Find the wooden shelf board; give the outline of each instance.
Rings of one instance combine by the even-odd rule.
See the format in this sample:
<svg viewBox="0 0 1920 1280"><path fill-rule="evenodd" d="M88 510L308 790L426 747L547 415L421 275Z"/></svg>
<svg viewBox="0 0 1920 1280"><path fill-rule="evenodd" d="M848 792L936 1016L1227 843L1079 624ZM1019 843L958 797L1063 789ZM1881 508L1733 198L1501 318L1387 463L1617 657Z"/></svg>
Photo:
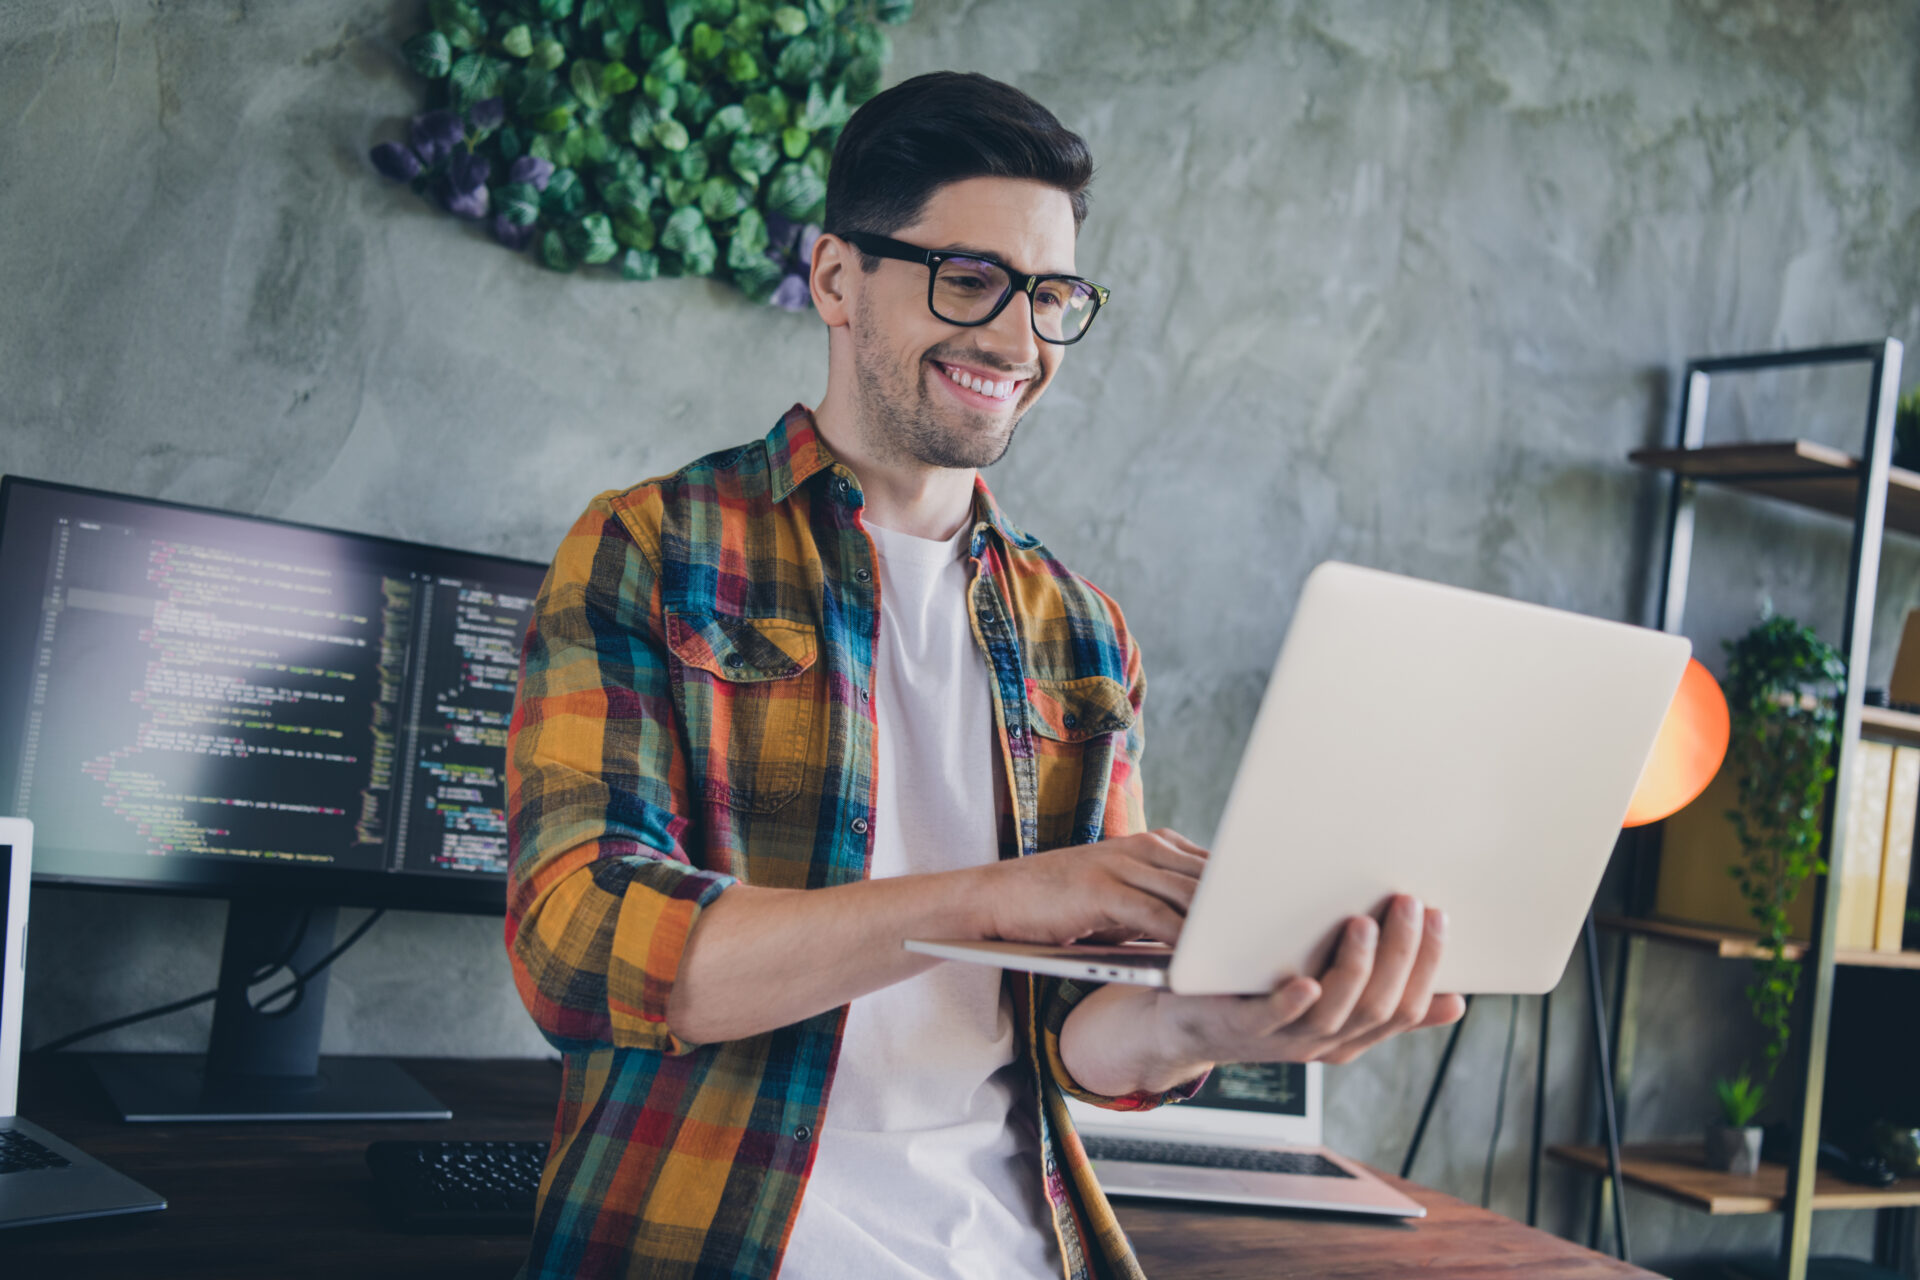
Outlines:
<svg viewBox="0 0 1920 1280"><path fill-rule="evenodd" d="M1904 745L1920 745L1920 715L1866 704L1862 709L1862 737Z"/></svg>
<svg viewBox="0 0 1920 1280"><path fill-rule="evenodd" d="M1705 482L1728 486L1851 520L1856 510L1861 462L1842 450L1807 440L1704 446L1698 449L1639 449L1629 454L1629 461L1647 468L1674 472ZM1888 529L1920 537L1920 473L1896 467L1890 470L1885 524Z"/></svg>
<svg viewBox="0 0 1920 1280"><path fill-rule="evenodd" d="M1596 915L1596 924L1601 927L1711 950L1721 958L1756 959L1764 953L1756 935L1656 917L1626 917L1614 915ZM1835 964L1864 967L1920 969L1920 951L1885 952L1865 950L1840 949L1835 954ZM1786 951L1787 959L1801 959L1805 952L1804 940L1789 942Z"/></svg>
<svg viewBox="0 0 1920 1280"><path fill-rule="evenodd" d="M1784 1201L1787 1169L1783 1164L1763 1163L1757 1174L1742 1177L1707 1168L1700 1140L1628 1144L1622 1150L1622 1174L1627 1183L1716 1216L1779 1212ZM1880 1208L1920 1206L1920 1179L1906 1179L1882 1189L1852 1184L1823 1171L1816 1176L1813 1207L1817 1210ZM1550 1157L1603 1176L1609 1171L1605 1147L1556 1145L1548 1149Z"/></svg>

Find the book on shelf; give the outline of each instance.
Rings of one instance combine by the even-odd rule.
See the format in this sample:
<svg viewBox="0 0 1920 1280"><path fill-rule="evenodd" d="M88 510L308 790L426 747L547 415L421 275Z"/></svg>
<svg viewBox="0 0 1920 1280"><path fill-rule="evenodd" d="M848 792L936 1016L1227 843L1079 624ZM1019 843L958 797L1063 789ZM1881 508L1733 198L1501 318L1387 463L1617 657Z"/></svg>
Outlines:
<svg viewBox="0 0 1920 1280"><path fill-rule="evenodd" d="M1835 946L1842 950L1900 951L1910 891L1912 854L1920 805L1920 749L1865 739L1859 745L1848 811L1849 844L1830 889L1838 894ZM1731 767L1723 768L1700 796L1662 823L1658 873L1652 909L1657 916L1740 932L1756 932L1756 923L1729 869L1745 859L1728 811L1739 806L1739 776ZM1789 936L1804 939L1811 934L1812 893L1800 892L1788 905Z"/></svg>
<svg viewBox="0 0 1920 1280"><path fill-rule="evenodd" d="M1839 862L1837 880L1830 879L1829 892L1837 890L1839 897L1835 918L1835 947L1841 950L1873 950L1878 911L1880 880L1889 812L1889 795L1893 771L1894 745L1865 739L1858 744L1848 803L1847 841Z"/></svg>
<svg viewBox="0 0 1920 1280"><path fill-rule="evenodd" d="M1878 889L1873 949L1885 952L1901 951L1917 817L1920 813L1920 747L1897 746L1894 753L1888 804L1888 814Z"/></svg>

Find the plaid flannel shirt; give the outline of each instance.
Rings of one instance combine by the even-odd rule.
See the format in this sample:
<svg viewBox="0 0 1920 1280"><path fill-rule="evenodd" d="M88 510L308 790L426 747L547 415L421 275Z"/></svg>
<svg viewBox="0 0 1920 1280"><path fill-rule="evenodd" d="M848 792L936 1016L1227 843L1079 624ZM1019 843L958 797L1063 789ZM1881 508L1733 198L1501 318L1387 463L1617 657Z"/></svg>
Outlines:
<svg viewBox="0 0 1920 1280"><path fill-rule="evenodd" d="M563 1085L526 1274L533 1277L767 1277L776 1272L809 1174L847 1010L842 1007L760 1036L709 1045L686 1044L667 1028L666 1007L686 941L702 909L734 882L805 889L863 880L870 854L876 747L870 691L879 621L875 560L856 476L829 454L806 407L795 405L762 441L708 456L672 475L597 496L563 539L541 590L525 640L507 764L511 872L505 938L517 987L540 1029L563 1054ZM1003 858L1143 830L1140 776L1142 665L1117 606L1003 517L983 483L976 486L969 602L976 639L987 658L1012 820L1002 822ZM1067 1014L1092 985L1008 973L1017 1030L1038 1094L1043 1183L1068 1280L1142 1275L1070 1123L1062 1095L1121 1110L1154 1106L1175 1094L1103 1098L1078 1087L1063 1065L1057 1040Z"/></svg>

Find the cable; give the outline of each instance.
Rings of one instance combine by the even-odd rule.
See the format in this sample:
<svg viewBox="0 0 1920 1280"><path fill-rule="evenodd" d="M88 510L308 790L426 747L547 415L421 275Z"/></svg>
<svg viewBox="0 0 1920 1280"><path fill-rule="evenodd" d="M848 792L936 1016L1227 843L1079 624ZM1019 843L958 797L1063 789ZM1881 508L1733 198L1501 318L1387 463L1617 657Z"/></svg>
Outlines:
<svg viewBox="0 0 1920 1280"><path fill-rule="evenodd" d="M291 981L256 1002L249 1000L250 1008L266 1016L284 1016L297 1007L308 983L333 963L365 934L386 912L383 908L372 911L346 938L305 971L297 973ZM195 995L86 1027L29 1050L33 1054L51 1054L83 1040L123 1027L163 1016L214 1000L219 993L217 987ZM249 976L249 985L257 984L288 964L305 939L311 919L311 907L303 915L291 941L276 960L256 966ZM280 1009L268 1009L270 1003L291 992L295 993L293 1000Z"/></svg>
<svg viewBox="0 0 1920 1280"><path fill-rule="evenodd" d="M1484 1169L1480 1204L1484 1208L1489 1208L1496 1151L1503 1124L1510 1071L1515 1045L1519 996L1515 995L1510 998L1510 1010L1504 1054L1497 1090L1494 1122Z"/></svg>
<svg viewBox="0 0 1920 1280"><path fill-rule="evenodd" d="M350 932L345 940L338 944L307 970L296 974L293 980L252 1004L254 1011L269 1016L284 1016L297 1008L303 996L306 985L364 936L384 915L385 907L373 911ZM292 1000L284 1008L270 1010L266 1007L288 992L294 993Z"/></svg>

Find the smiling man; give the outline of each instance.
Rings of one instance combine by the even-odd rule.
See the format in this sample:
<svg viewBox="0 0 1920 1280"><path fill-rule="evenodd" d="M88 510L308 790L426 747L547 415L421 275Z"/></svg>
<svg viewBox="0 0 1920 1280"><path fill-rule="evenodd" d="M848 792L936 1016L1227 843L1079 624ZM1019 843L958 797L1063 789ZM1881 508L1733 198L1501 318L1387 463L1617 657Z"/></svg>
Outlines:
<svg viewBox="0 0 1920 1280"><path fill-rule="evenodd" d="M1458 1018L1461 1000L1431 993L1442 921L1403 897L1378 921L1355 918L1327 972L1264 996L1194 998L936 962L902 949L911 936L1037 941L1176 937L1207 855L1177 832L1145 829L1141 787L1143 665L1117 605L1008 520L980 480L1106 304L1108 290L1077 275L1075 244L1092 169L1085 143L1024 93L981 76L940 73L904 82L861 107L838 141L811 291L828 333L827 391L814 411L795 405L762 440L704 457L672 475L597 496L558 549L527 637L508 753L512 878L506 936L517 983L540 1028L564 1054L563 1089L527 1274L541 1277L1082 1278L1141 1274L1072 1134L1062 1096L1129 1110L1187 1096L1216 1061L1345 1061L1393 1033Z"/></svg>

